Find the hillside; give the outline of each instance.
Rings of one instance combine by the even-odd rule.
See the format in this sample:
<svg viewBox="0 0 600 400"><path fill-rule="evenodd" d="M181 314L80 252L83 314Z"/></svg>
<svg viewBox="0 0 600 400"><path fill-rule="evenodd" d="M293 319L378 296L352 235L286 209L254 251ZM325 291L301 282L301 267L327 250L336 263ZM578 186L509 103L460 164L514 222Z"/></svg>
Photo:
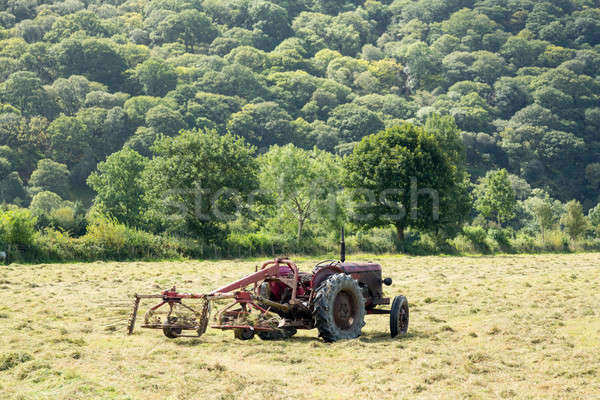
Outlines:
<svg viewBox="0 0 600 400"><path fill-rule="evenodd" d="M43 191L60 195L52 201L83 201L74 207L88 208L94 195L85 182L100 162L126 146L151 159L153 142L161 136L175 136L183 129L205 129L242 136L262 154L273 145L293 144L303 149L317 148L344 156L365 136L407 121L423 125L431 114L452 115L461 133L470 180L474 182L491 170L507 168L519 199L526 199L534 188L542 189L552 198L565 202L576 198L586 211L597 205L600 182L600 11L592 0L535 1L531 0L426 0L364 1L304 0L300 1L224 0L78 1L0 0L0 202L27 207L34 196Z"/></svg>

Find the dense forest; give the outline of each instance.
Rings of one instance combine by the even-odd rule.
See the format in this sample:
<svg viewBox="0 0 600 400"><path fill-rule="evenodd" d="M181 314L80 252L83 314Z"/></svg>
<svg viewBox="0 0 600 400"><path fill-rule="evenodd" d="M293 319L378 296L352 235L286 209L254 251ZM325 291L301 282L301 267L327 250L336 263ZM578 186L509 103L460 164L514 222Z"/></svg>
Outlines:
<svg viewBox="0 0 600 400"><path fill-rule="evenodd" d="M14 238L30 228L46 238L37 242L98 239L112 229L171 243L166 237L188 238L203 245L251 247L323 249L322 243L333 243L338 225L349 224L357 247L369 250L407 249L411 242L442 251L448 243L480 251L496 246L534 251L534 240L545 242L554 233L554 250L569 246L568 240L595 237L600 227L600 5L594 0L396 0L392 1L282 0L64 0L0 0L0 201L4 210L0 222L0 244L27 247L29 242ZM351 191L373 183L365 169L377 157L395 158L385 145L406 147L415 142L411 162L421 182L451 182L442 189L442 221L436 224L419 221L395 224L396 232L386 230L391 221L379 218L367 224L351 220ZM235 194L219 201L219 208L236 217L206 222L192 209L205 206L195 189L235 188ZM418 170L420 146L429 147L437 176ZM246 208L234 196L246 198L259 188L266 194ZM165 203L186 205L186 212L168 212ZM409 188L411 177L391 174ZM333 190L339 193L332 202L324 192Z"/></svg>

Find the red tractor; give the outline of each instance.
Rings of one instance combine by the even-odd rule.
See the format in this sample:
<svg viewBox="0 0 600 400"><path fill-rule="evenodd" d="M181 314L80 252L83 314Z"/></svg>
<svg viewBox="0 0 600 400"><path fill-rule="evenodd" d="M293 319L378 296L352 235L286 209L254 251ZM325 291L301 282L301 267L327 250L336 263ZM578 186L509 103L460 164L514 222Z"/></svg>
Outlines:
<svg viewBox="0 0 600 400"><path fill-rule="evenodd" d="M381 265L374 263L354 263L345 261L345 247L342 233L341 261L328 260L318 263L311 273L300 272L295 263L286 258L279 258L266 262L252 274L206 294L178 293L174 287L156 295L135 295L134 309L129 321L128 332L133 333L138 308L141 300L147 298L157 298L162 300L146 312L142 327L162 330L168 338L202 336L209 324L212 302L229 299L231 303L215 313L211 326L216 329L233 330L236 338L243 340L252 339L256 333L262 340L279 340L291 337L300 329L318 329L320 337L329 342L360 337L366 314L390 314L390 337L407 334L409 319L409 308L405 296L395 296L390 309L382 309L377 307L390 304L390 299L383 296L382 284L391 285L391 278L382 279ZM182 334L184 331L196 331L191 335ZM195 301L201 305L190 306Z"/></svg>

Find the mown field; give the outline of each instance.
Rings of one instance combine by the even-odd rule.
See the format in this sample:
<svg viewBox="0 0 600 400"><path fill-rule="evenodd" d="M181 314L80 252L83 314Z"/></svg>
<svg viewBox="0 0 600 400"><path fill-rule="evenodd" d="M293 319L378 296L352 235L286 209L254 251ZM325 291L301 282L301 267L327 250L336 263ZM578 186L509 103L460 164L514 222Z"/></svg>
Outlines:
<svg viewBox="0 0 600 400"><path fill-rule="evenodd" d="M409 336L390 340L387 316L369 316L361 339L327 345L318 339L316 331L301 332L286 342L236 341L232 333L210 330L201 338L169 340L156 331L138 329L132 337L124 334L124 323L107 327L129 311L107 306L108 300L120 300L136 292L153 292L177 282L178 288L201 292L251 271L258 261L148 262L51 265L14 265L0 267L0 399L309 399L516 398L600 398L600 255L596 254L486 257L360 257L382 262L385 276L394 278L394 285L385 289L390 296L403 292L412 306ZM304 259L298 264L308 271L314 262Z"/></svg>

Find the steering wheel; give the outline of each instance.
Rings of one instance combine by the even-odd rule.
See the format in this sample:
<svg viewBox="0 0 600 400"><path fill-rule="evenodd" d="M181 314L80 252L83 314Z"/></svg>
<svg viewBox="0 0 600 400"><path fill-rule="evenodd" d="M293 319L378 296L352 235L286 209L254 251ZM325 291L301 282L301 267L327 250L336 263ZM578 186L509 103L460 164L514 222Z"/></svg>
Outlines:
<svg viewBox="0 0 600 400"><path fill-rule="evenodd" d="M328 266L336 265L340 262L338 260L330 259L326 260L324 260L317 263L313 269L313 273L314 273L320 268Z"/></svg>

